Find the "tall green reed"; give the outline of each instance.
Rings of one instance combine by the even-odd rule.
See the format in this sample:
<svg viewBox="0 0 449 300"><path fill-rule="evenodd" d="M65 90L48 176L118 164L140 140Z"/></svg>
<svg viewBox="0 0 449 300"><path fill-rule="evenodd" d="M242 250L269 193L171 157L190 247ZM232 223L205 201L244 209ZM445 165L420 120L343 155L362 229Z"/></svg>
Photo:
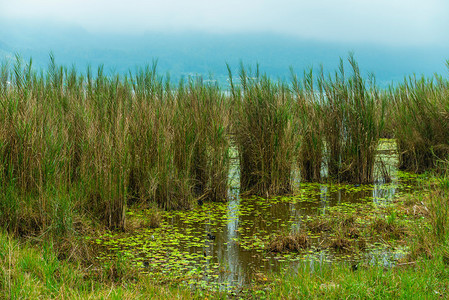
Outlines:
<svg viewBox="0 0 449 300"><path fill-rule="evenodd" d="M353 72L350 76L346 77L343 60L341 60L339 70L333 78L325 79L323 72L318 79L319 86L323 86L322 105L324 122L323 127L326 144L328 175L341 182L364 183L371 183L375 180L373 174L375 159L375 153L384 125L384 98L381 98L373 76L368 83L362 78L359 67L353 56L351 55L347 58Z"/></svg>
<svg viewBox="0 0 449 300"><path fill-rule="evenodd" d="M449 86L448 81L439 76L428 79L423 77L417 78L415 76L409 78L397 88L390 93L393 100L395 116L395 135L398 144L399 158L399 168L420 173L436 167L438 161L446 159L449 154Z"/></svg>
<svg viewBox="0 0 449 300"><path fill-rule="evenodd" d="M324 140L322 108L320 104L320 99L322 92L314 88L314 78L312 68L308 72L304 72L304 76L301 83L291 69L292 79L292 84L293 90L296 96L295 101L296 108L295 110L296 114L295 119L298 120L296 126L299 127L297 132L302 134L302 138L299 144L299 151L297 159L300 171L301 181L310 182L317 182L321 181L321 171L323 159Z"/></svg>
<svg viewBox="0 0 449 300"><path fill-rule="evenodd" d="M229 164L228 152L229 144L228 128L229 124L229 108L218 86L204 84L201 80L196 81L189 79L187 84L183 81L174 89L169 82L164 82L157 76L155 66L136 75L134 88L136 92L132 110L133 120L139 121L131 123L132 133L132 147L133 159L130 181L130 190L142 200L156 202L165 209L191 208L193 201L198 198L216 201L225 199L227 192L227 176Z"/></svg>
<svg viewBox="0 0 449 300"><path fill-rule="evenodd" d="M202 79L195 81L191 79L185 88L181 83L178 89L178 109L176 115L176 122L179 127L181 135L180 139L176 141L177 145L184 145L177 150L185 148L184 153L192 156L188 159L183 159L191 164L189 168L193 182L193 194L197 197L208 199L214 201L220 201L226 199L228 187L227 186L229 166L229 115L230 111L228 99L224 95L216 84L209 83L205 84ZM190 148L190 153L186 148Z"/></svg>
<svg viewBox="0 0 449 300"><path fill-rule="evenodd" d="M261 75L258 68L254 74L250 73L242 66L240 72L240 87L234 84L231 72L228 65L230 76L234 113L232 120L234 138L239 152L240 166L240 188L242 192L260 195L277 195L291 192L291 176L296 144L295 136L292 111L293 105L293 97L288 87L282 82L273 83L266 75Z"/></svg>
<svg viewBox="0 0 449 300"><path fill-rule="evenodd" d="M231 139L236 144L240 159L241 191L261 195L277 195L291 192L292 169L296 158L303 181L321 181L321 165L327 165L329 175L340 181L363 183L372 182L375 150L384 124L385 97L381 97L374 81L365 82L353 57L348 58L353 72L347 77L342 62L334 77L325 78L323 70L315 80L310 70L301 81L293 75L293 90L282 81L274 82L257 69L254 74L241 66L238 86L230 73L230 97L215 84L189 78L174 86L169 79L157 75L155 64L123 77L116 75L106 75L101 65L94 74L90 67L85 74L57 65L52 54L47 73L33 71L32 60L26 63L18 56L12 66L4 62L0 69L0 207L0 223L15 233L38 232L51 228L56 236L73 232L73 220L87 215L112 228L125 228L125 209L131 203L156 204L165 209L188 209L198 200L226 200L228 185L229 155ZM444 156L447 152L447 81L437 76L433 82L410 80L392 93L395 105L396 134L404 163L417 167L419 162Z"/></svg>
<svg viewBox="0 0 449 300"><path fill-rule="evenodd" d="M32 70L32 61L25 65L19 56L10 72L6 64L2 66L0 119L4 125L0 130L0 182L2 189L0 222L7 225L13 232L39 232L53 227L63 235L72 229L70 221L85 215L102 222L110 228L125 228L125 212L128 202L155 203L166 209L190 208L196 199L219 201L226 199L229 162L229 102L218 86L190 80L187 85L172 86L169 78L164 79L156 74L156 64L125 77L106 76L101 65L94 74L89 66L85 75L79 75L76 70L58 66L51 54L47 73L38 74Z"/></svg>

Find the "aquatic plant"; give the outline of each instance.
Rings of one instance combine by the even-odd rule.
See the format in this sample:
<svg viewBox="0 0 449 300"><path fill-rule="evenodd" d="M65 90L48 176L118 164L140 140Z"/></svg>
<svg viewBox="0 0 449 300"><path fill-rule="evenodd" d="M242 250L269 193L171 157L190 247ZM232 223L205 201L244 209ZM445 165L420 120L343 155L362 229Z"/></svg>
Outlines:
<svg viewBox="0 0 449 300"><path fill-rule="evenodd" d="M321 182L321 172L323 159L324 139L323 116L320 104L320 97L324 91L314 90L314 78L312 68L308 72L304 72L302 84L298 79L297 75L291 69L292 77L292 84L295 95L295 103L296 107L295 112L295 117L298 122L298 133L302 133L302 137L299 143L299 152L297 155L297 161L299 168L302 182Z"/></svg>
<svg viewBox="0 0 449 300"><path fill-rule="evenodd" d="M400 162L398 167L402 170L407 170L420 173L438 167L438 161L447 159L449 152L449 99L448 95L449 85L448 81L437 75L433 78L418 78L414 76L407 79L399 86L395 89L391 91L391 98L393 102L394 112L394 133L397 140Z"/></svg>
<svg viewBox="0 0 449 300"><path fill-rule="evenodd" d="M266 249L270 252L283 252L294 251L298 252L307 248L310 246L309 238L305 232L296 231L292 233L286 234L282 234L274 236L268 244Z"/></svg>
<svg viewBox="0 0 449 300"><path fill-rule="evenodd" d="M226 199L228 190L229 156L230 143L229 136L229 121L230 108L228 100L221 91L218 84L204 83L202 79L195 80L191 79L186 88L181 81L177 93L177 104L174 121L175 135L175 164L189 169L193 183L193 194L202 200L222 201Z"/></svg>
<svg viewBox="0 0 449 300"><path fill-rule="evenodd" d="M281 82L275 83L265 75L261 75L258 66L254 74L246 70L242 65L240 71L240 86L235 85L229 66L228 65L234 111L232 118L232 132L238 149L240 165L240 186L241 192L265 196L291 193L291 175L295 149L297 145L296 138L299 132L294 132L292 109L293 105L293 98L285 83Z"/></svg>
<svg viewBox="0 0 449 300"><path fill-rule="evenodd" d="M73 117L65 110L72 99L56 97L57 93L63 89L59 82L64 70L55 68L51 63L45 82L42 77L38 78L36 74L32 69L32 60L24 66L21 58L17 55L13 70L13 75L6 71L2 73L2 82L11 81L11 86L3 89L0 95L0 121L2 125L0 129L0 223L12 232L25 235L38 232L45 227L56 235L70 232L72 223L68 220L73 219L74 197L75 193L69 194L64 191L70 184L71 171L73 162L70 158L71 147L70 126L73 122Z"/></svg>
<svg viewBox="0 0 449 300"><path fill-rule="evenodd" d="M25 65L18 55L11 72L7 64L3 64L1 70L0 119L3 125L0 129L0 185L2 191L0 205L4 209L0 216L0 222L4 224L13 232L43 232L49 227L62 229L61 234L71 230L70 220L78 214L87 214L110 228L124 229L127 203L141 202L156 203L164 209L189 209L196 199L219 201L226 199L228 187L229 151L229 102L217 85L190 80L186 87L182 81L177 88L172 88L169 78L165 79L156 74L156 63L124 78L117 75L106 76L103 67L99 67L95 75L89 67L85 75L80 75L75 68L69 69L57 66L52 55L47 72L39 74L32 69L32 61ZM67 228L62 228L60 224L66 224Z"/></svg>
<svg viewBox="0 0 449 300"><path fill-rule="evenodd" d="M373 174L375 159L375 153L384 125L384 98L380 97L373 75L367 85L361 74L359 67L353 55L349 55L348 61L352 70L352 74L346 77L343 59L340 63L339 71L335 73L335 77L330 77L326 80L322 71L318 79L318 85L323 88L320 93L321 97L322 116L324 121L323 128L325 140L326 157L329 176L341 182L356 183L371 183L375 180Z"/></svg>

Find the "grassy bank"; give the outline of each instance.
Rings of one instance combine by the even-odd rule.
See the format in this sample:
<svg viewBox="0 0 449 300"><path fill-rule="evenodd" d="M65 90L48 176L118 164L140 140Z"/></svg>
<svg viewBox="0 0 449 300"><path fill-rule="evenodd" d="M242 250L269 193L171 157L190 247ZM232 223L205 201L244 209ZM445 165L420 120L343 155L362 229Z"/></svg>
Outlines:
<svg viewBox="0 0 449 300"><path fill-rule="evenodd" d="M195 294L185 288L181 289L174 286L165 286L138 274L135 270L129 269L124 261L115 261L106 266L92 265L88 267L72 262L59 260L50 242L44 242L40 244L40 249L27 243L20 242L4 232L0 232L0 298L5 299L129 299L186 299L195 298Z"/></svg>

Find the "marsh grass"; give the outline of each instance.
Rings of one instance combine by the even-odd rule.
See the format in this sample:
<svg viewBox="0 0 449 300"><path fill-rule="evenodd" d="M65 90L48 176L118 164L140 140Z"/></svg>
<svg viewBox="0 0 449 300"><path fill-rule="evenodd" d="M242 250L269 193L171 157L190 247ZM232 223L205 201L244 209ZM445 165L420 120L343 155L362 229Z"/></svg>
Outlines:
<svg viewBox="0 0 449 300"><path fill-rule="evenodd" d="M98 228L123 229L145 226L156 226L160 217L159 209L189 209L198 201L221 201L227 198L231 143L235 144L240 162L241 192L266 196L285 194L292 192L292 171L295 164L300 168L302 181L321 181L322 166L327 166L328 175L340 182L372 183L375 151L384 126L386 96L380 93L373 80L365 82L353 57L349 57L352 73L347 77L343 62L334 77L325 78L323 71L315 80L310 70L301 82L294 76L292 87L281 81L276 82L264 75L241 68L239 86L230 74L231 88L229 96L216 85L193 79L182 81L175 85L167 78L157 75L155 64L125 76L105 76L103 66L80 75L75 68L58 67L52 55L47 73L34 72L32 59L25 63L18 55L13 64L3 63L0 68L0 206L0 226L8 232L0 232L0 298L72 298L99 297L134 298L142 294L147 297L192 297L192 292L163 290L163 296L149 279L135 280L135 270L128 269L127 261L111 261L106 268L95 268L95 274L87 274L83 264L90 264L94 256L82 236L91 234ZM448 140L448 81L436 76L433 80L411 78L391 93L394 106L390 107L394 123L390 124L398 141L401 167L421 172L438 166L442 175L447 168ZM270 297L298 295L335 297L361 295L368 297L402 296L399 286L411 295L415 292L443 291L439 279L414 285L412 272L398 273L369 267L363 276L365 287L360 287L358 275L351 273L343 282L326 270L320 278L306 273L288 279L270 292ZM446 275L449 258L448 209L448 180L446 174L428 196L423 196L422 206L427 209L418 215L427 221L417 225L411 236L414 240L410 259L426 257L419 273L427 278ZM409 233L402 230L394 214L374 220L371 226L360 228L356 217L340 218L332 222L320 219L312 231L332 233L336 248L347 249L346 242L366 234L384 232L386 237L400 238ZM148 224L126 224L126 207L132 204L155 207L154 219ZM308 246L307 235L300 234L280 237L270 247L272 251L297 250ZM40 252L12 237L25 237L44 248ZM376 289L367 289L374 282ZM347 270L341 266L340 275Z"/></svg>
<svg viewBox="0 0 449 300"><path fill-rule="evenodd" d="M270 252L277 252L281 253L284 252L299 252L306 249L310 246L309 238L306 232L300 231L296 231L286 234L281 234L273 236L267 245L267 250Z"/></svg>
<svg viewBox="0 0 449 300"><path fill-rule="evenodd" d="M368 83L363 79L358 64L351 54L348 59L352 72L349 77L345 72L343 60L340 61L339 71L335 73L334 78L330 77L326 80L322 72L318 79L318 83L322 90L322 100L324 137L326 144L326 155L328 171L328 175L340 182L361 183L371 183L375 180L373 174L375 159L375 153L384 125L384 110L385 104L376 87L373 75Z"/></svg>
<svg viewBox="0 0 449 300"><path fill-rule="evenodd" d="M182 165L185 161L190 163L189 170L193 179L193 196L212 201L223 201L227 198L229 165L230 164L229 117L230 111L229 102L216 84L205 84L200 80L190 80L187 87L183 87L182 82L178 89L178 108L175 123L177 123L180 130L180 135L176 141L176 145L181 145L185 143L192 143L191 152L187 151L182 152L189 156L188 159L183 159Z"/></svg>
<svg viewBox="0 0 449 300"><path fill-rule="evenodd" d="M299 168L302 182L320 182L323 159L324 141L324 133L322 108L320 105L320 98L323 91L315 90L313 72L311 68L308 72L304 72L304 76L301 83L291 69L292 77L292 85L295 96L295 117L297 121L298 133L302 133L302 138L298 139L299 147L299 151L297 157L297 161Z"/></svg>
<svg viewBox="0 0 449 300"><path fill-rule="evenodd" d="M359 183L374 183L374 173L375 157L376 149L384 128L385 106L385 97L382 97L376 86L373 75L368 82L363 79L358 65L353 56L349 54L348 61L351 68L351 74L346 74L344 61L341 59L339 70L335 72L335 76L326 77L322 67L318 76L314 77L311 69L305 73L301 82L292 71L292 85L295 96L296 112L296 120L298 120L301 137L297 160L301 174L301 180L318 182L322 180L322 165L327 166L327 177L338 182Z"/></svg>
<svg viewBox="0 0 449 300"><path fill-rule="evenodd" d="M156 74L156 65L139 70L128 77L106 76L101 65L95 75L89 67L85 75L79 75L76 70L57 66L52 55L47 73L37 74L32 68L32 60L25 65L18 55L10 73L7 63L2 65L1 78L0 120L3 125L0 129L0 166L1 206L0 223L11 232L21 235L37 234L51 230L55 236L63 236L73 231L73 221L77 215L87 215L110 228L125 229L125 213L128 202L142 202L155 203L164 209L189 209L198 196L204 200L221 201L227 197L227 177L229 166L229 103L218 86L190 80L173 89L169 78L165 79ZM7 86L6 81L11 81L11 86Z"/></svg>
<svg viewBox="0 0 449 300"><path fill-rule="evenodd" d="M433 78L424 78L410 77L406 80L401 85L391 92L391 96L394 106L395 136L398 142L399 162L399 169L404 170L413 171L419 173L438 167L438 161L446 159L449 153L449 99L448 95L449 85L447 80L437 75Z"/></svg>
<svg viewBox="0 0 449 300"><path fill-rule="evenodd" d="M286 194L291 192L291 176L297 142L295 138L298 133L294 131L292 110L293 106L293 98L291 93L284 82L274 82L265 75L260 74L258 66L254 74L245 69L242 64L240 72L240 86L235 85L230 71L231 92L234 110L232 121L232 130L239 154L240 166L240 188L242 192L264 196Z"/></svg>

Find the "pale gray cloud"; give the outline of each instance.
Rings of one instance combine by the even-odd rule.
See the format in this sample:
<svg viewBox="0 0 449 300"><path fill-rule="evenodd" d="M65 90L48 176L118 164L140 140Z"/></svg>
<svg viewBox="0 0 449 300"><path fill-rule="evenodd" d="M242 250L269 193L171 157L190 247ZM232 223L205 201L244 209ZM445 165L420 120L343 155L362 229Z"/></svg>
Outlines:
<svg viewBox="0 0 449 300"><path fill-rule="evenodd" d="M448 25L449 1L443 0L318 0L312 1L296 0L224 0L220 1L210 0L167 0L163 1L121 0L0 0L0 16L5 18L60 21L79 25L91 31L133 32L197 30L211 32L273 32L320 40L351 42L366 42L393 45L447 45L449 40Z"/></svg>

